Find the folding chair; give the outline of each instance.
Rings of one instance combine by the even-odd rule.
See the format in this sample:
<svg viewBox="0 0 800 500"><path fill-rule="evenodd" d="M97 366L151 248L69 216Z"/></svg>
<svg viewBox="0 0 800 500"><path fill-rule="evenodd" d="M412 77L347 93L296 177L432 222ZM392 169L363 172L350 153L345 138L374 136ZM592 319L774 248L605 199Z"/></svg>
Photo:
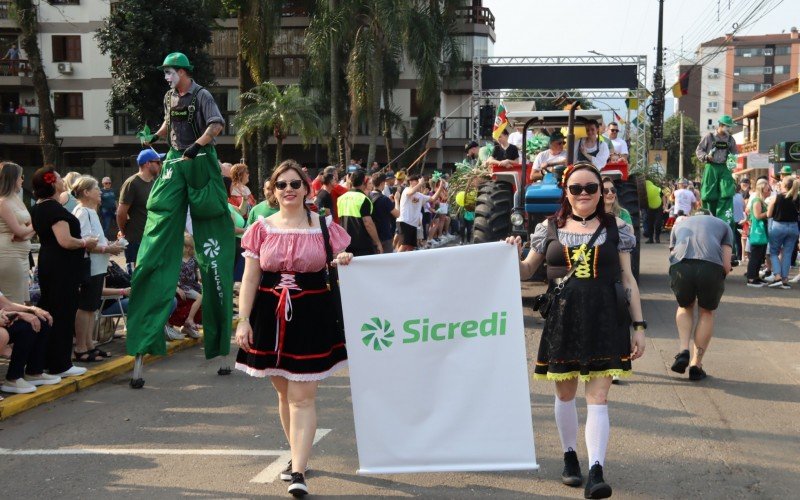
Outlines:
<svg viewBox="0 0 800 500"><path fill-rule="evenodd" d="M102 345L112 341L120 320L127 329L126 314L122 304L122 296L104 296L100 298L104 306L107 301L117 302L119 312L115 314L103 314L104 307L95 312L95 325L93 335L93 339L97 345ZM104 323L107 326L101 331ZM111 325L110 329L107 325Z"/></svg>

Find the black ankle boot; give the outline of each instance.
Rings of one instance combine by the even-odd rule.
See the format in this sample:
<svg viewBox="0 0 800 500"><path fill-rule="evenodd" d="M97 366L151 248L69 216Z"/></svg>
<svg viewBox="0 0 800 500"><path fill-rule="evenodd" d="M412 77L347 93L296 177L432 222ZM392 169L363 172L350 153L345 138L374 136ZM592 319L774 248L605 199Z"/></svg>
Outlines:
<svg viewBox="0 0 800 500"><path fill-rule="evenodd" d="M603 474L603 469L599 462L595 462L590 469L585 489L584 497L587 499L599 499L611 497L612 493L612 488L604 481Z"/></svg>
<svg viewBox="0 0 800 500"><path fill-rule="evenodd" d="M562 474L562 481L564 485L575 487L582 485L582 476L579 463L576 452L570 447L567 452L564 453L564 468Z"/></svg>

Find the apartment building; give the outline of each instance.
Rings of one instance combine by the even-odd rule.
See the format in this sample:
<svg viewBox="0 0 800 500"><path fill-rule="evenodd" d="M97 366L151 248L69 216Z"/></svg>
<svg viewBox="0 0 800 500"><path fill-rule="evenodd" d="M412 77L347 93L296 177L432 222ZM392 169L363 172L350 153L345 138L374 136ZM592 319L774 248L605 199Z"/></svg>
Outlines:
<svg viewBox="0 0 800 500"><path fill-rule="evenodd" d="M111 89L110 58L100 53L94 35L110 12L114 2L107 0L44 0L38 4L40 49L51 92L51 103L57 117L57 137L61 147L63 168L110 176L118 184L130 170L132 156L139 150L135 126L124 113L117 113L110 119L106 108ZM19 43L20 30L13 18L12 1L0 0L0 56L15 48L20 51L17 58L0 59L0 159L11 159L28 167L42 162L38 145L38 108L26 56ZM438 121L428 141L431 150L427 158L428 163L455 162L463 158L463 146L469 137L471 83L469 73L472 57L477 56L492 56L495 39L493 14L478 0L470 0L459 11L459 36L463 42L464 75L446 86L442 96L441 117L449 117ZM232 121L239 107L236 19L220 19L208 50L214 61L217 85L209 88L228 122L227 131L217 140L220 157L227 161L237 161L239 155L234 145ZM270 79L278 85L297 83L308 64L304 46L306 30L310 23L309 8L314 0L298 0L285 3L280 33L270 55ZM405 63L392 104L400 110L408 131L413 128L417 110L416 97L418 82L412 66ZM304 147L297 136L291 136L284 142L284 156L295 158L309 165L323 165L327 160L325 144ZM366 124L360 124L353 139L353 156L366 159L368 139ZM394 134L395 154L403 147L399 128ZM378 161L386 162L384 148L379 148ZM18 109L21 103L24 116Z"/></svg>
<svg viewBox="0 0 800 500"><path fill-rule="evenodd" d="M690 72L688 95L680 98L679 107L687 115L697 122L701 131L715 128L718 117L724 114L735 116L743 113L744 105L757 95L773 86L795 77L800 71L800 34L794 26L788 33L747 36L724 36L702 43L696 52L694 61L682 61L678 66L678 74Z"/></svg>

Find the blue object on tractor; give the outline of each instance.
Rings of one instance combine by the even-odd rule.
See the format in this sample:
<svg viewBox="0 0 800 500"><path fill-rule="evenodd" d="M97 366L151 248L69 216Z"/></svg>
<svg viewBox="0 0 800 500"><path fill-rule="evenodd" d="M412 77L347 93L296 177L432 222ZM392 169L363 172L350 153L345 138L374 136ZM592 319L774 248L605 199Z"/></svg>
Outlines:
<svg viewBox="0 0 800 500"><path fill-rule="evenodd" d="M548 216L553 214L559 209L562 194L562 190L557 181L555 173L547 172L541 181L528 186L525 195L525 211L530 214L538 214Z"/></svg>

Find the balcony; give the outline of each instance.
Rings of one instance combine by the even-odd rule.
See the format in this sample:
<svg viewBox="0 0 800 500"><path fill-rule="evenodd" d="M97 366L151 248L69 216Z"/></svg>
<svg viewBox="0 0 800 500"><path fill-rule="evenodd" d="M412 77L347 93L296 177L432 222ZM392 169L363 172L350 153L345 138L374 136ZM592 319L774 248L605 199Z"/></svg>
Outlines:
<svg viewBox="0 0 800 500"><path fill-rule="evenodd" d="M746 142L739 146L739 154L754 153L752 152L758 153L758 140L753 140Z"/></svg>
<svg viewBox="0 0 800 500"><path fill-rule="evenodd" d="M455 9L457 19L468 24L480 24L488 26L493 32L495 28L495 18L490 9L486 7L478 6L467 6Z"/></svg>
<svg viewBox="0 0 800 500"><path fill-rule="evenodd" d="M12 2L9 0L0 0L0 20L10 20L10 10Z"/></svg>
<svg viewBox="0 0 800 500"><path fill-rule="evenodd" d="M32 86L32 72L27 60L18 59L16 60L0 60L0 86Z"/></svg>
<svg viewBox="0 0 800 500"><path fill-rule="evenodd" d="M39 115L35 114L17 115L13 113L0 113L0 135L21 136L29 136L38 137L39 131Z"/></svg>
<svg viewBox="0 0 800 500"><path fill-rule="evenodd" d="M282 78L289 79L299 79L303 72L307 66L307 57L302 55L294 55L290 56L269 56L269 71L270 79ZM216 56L212 58L214 66L215 76L219 79L239 79L239 69L237 57L233 56Z"/></svg>
<svg viewBox="0 0 800 500"><path fill-rule="evenodd" d="M118 112L114 114L113 125L113 132L114 136L136 136L138 129L136 124L127 112ZM226 111L221 114L227 123L222 135L231 136L235 135L235 128L232 123L236 113L235 111Z"/></svg>

